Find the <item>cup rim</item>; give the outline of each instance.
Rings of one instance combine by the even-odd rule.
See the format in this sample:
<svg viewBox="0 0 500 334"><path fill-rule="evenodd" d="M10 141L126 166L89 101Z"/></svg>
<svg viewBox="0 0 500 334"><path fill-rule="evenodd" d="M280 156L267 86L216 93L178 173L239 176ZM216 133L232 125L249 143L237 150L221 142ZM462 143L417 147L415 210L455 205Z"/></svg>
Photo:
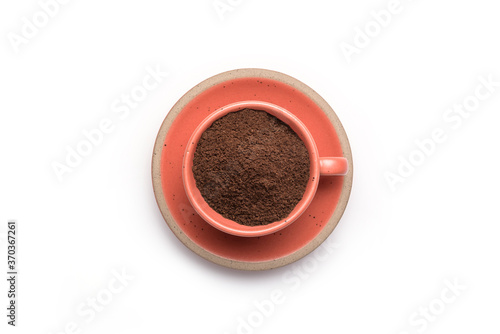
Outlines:
<svg viewBox="0 0 500 334"><path fill-rule="evenodd" d="M256 237L274 233L288 226L301 216L312 201L316 192L318 185L320 173L319 154L313 137L305 125L301 122L299 118L284 108L268 102L253 100L247 100L229 104L218 109L206 117L197 127L192 134L186 147L183 158L182 169L182 176L184 188L189 201L195 210L207 223L220 230L229 234L244 237ZM310 165L309 179L303 197L288 216L282 220L265 225L252 226L248 226L240 224L224 217L209 206L204 199L196 186L192 170L194 153L199 140L204 131L208 129L214 121L232 112L235 112L246 108L265 111L281 120L292 128L292 129L304 143L309 153Z"/></svg>

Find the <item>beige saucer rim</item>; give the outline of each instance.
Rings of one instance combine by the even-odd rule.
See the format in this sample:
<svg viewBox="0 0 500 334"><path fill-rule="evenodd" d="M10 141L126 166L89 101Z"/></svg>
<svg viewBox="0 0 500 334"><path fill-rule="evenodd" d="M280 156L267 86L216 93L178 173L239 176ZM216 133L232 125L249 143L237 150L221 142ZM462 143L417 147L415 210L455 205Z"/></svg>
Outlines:
<svg viewBox="0 0 500 334"><path fill-rule="evenodd" d="M281 267L299 260L313 251L326 240L338 224L344 212L348 202L352 186L353 172L352 154L346 133L339 119L331 107L321 96L308 86L296 79L285 74L271 70L254 68L246 68L224 72L211 77L198 84L181 97L166 116L159 130L154 146L152 160L152 178L154 194L159 208L164 219L174 234L181 242L195 253L209 261L230 268L244 270L266 270ZM161 156L166 136L175 118L192 99L207 89L225 81L247 77L260 77L280 81L291 86L305 94L320 107L330 120L338 136L344 157L349 161L349 173L345 175L341 194L333 215L318 235L305 246L289 255L274 260L255 262L238 261L221 257L206 250L194 242L180 229L172 216L165 199L161 182Z"/></svg>

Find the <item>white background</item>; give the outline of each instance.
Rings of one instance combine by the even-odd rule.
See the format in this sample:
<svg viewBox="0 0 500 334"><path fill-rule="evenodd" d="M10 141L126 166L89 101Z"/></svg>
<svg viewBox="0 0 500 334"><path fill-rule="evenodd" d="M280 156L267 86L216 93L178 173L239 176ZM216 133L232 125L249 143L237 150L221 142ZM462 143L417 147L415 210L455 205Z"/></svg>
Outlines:
<svg viewBox="0 0 500 334"><path fill-rule="evenodd" d="M18 328L6 326L6 280L1 283L2 333L61 333L69 323L77 323L79 333L395 333L496 333L500 332L499 209L500 87L455 129L443 119L447 109L474 94L480 76L500 81L500 50L498 8L492 0L457 1L401 0L400 12L348 62L340 47L342 42L353 44L357 31L374 19L369 12L386 9L390 1L297 1L233 0L232 10L219 17L212 0L70 1L16 52L8 36L20 34L25 21L41 10L37 0L3 1L0 7L0 149L0 205L2 273L5 267L5 231L8 218L19 221L19 269ZM293 265L266 272L239 272L214 265L196 256L176 239L163 220L155 203L150 178L151 154L157 131L168 111L184 93L199 82L222 71L246 67L260 67L284 72L308 84L329 102L345 126L352 148L355 166L354 185L346 213L330 239L339 247L321 263L312 255ZM68 146L74 148L105 117L114 120L114 130L60 182L51 166L55 161L64 163ZM142 82L147 66L169 71L169 76L122 121L111 109L112 102ZM407 159L417 148L415 141L429 138L436 127L444 130L447 137L393 192L385 178L387 172L397 173L400 156ZM125 271L134 278L90 321L76 311L80 305L103 291L113 279L113 271ZM259 321L254 302L269 299L272 290L281 290L286 298L256 327L240 327L252 316ZM465 287L451 303L439 301L447 280ZM441 313L428 320L417 315L431 305ZM283 277L296 277L294 285Z"/></svg>

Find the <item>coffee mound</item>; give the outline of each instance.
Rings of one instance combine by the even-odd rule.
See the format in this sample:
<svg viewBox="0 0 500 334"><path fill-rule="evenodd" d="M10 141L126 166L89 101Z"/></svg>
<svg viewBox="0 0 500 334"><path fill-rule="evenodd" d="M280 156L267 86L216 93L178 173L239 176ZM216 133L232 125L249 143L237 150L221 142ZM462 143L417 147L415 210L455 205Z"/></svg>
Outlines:
<svg viewBox="0 0 500 334"><path fill-rule="evenodd" d="M264 111L245 109L230 113L215 121L202 135L197 145L193 160L193 172L196 185L204 199L211 208L226 218L246 226L266 225L286 218L303 197L309 178L310 163L308 150L303 142L289 126L277 118Z"/></svg>

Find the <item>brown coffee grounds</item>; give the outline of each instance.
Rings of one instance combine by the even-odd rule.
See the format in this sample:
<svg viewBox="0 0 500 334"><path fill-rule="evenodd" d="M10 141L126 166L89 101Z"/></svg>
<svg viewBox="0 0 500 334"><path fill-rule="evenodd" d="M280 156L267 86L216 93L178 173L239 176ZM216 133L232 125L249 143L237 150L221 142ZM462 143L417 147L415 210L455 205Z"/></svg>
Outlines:
<svg viewBox="0 0 500 334"><path fill-rule="evenodd" d="M217 120L202 134L195 151L192 168L197 187L210 207L226 218L247 226L264 225L286 218L302 198L308 182L310 165L309 154L305 145L295 132L282 121L264 111L245 109L236 112L232 112Z"/></svg>

